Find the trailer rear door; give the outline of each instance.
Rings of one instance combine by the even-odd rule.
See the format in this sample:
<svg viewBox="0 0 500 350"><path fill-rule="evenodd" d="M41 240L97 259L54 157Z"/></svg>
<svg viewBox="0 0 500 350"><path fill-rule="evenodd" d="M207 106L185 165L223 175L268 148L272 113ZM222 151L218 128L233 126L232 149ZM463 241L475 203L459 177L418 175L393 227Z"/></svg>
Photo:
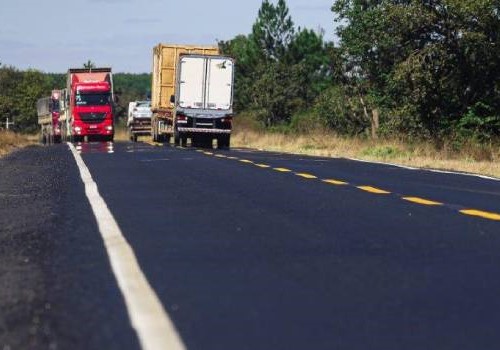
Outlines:
<svg viewBox="0 0 500 350"><path fill-rule="evenodd" d="M208 58L207 67L206 90L206 102L205 109L226 110L231 109L233 92L233 62L229 58Z"/></svg>
<svg viewBox="0 0 500 350"><path fill-rule="evenodd" d="M179 97L178 105L182 108L204 109L204 94L203 94L205 87L206 62L204 58L200 57L185 57L180 60L180 64Z"/></svg>

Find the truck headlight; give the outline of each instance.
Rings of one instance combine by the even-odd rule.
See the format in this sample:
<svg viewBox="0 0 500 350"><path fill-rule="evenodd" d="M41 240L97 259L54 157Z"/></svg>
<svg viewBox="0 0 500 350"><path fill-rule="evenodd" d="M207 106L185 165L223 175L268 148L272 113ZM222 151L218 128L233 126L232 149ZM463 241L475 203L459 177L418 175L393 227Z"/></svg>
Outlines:
<svg viewBox="0 0 500 350"><path fill-rule="evenodd" d="M113 126L106 126L106 130L111 131L113 130Z"/></svg>

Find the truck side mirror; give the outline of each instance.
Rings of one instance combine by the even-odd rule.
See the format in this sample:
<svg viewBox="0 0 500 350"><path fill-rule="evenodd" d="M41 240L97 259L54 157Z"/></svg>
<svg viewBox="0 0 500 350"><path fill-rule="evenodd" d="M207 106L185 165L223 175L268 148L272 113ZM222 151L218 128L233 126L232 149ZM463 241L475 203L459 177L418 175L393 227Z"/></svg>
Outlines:
<svg viewBox="0 0 500 350"><path fill-rule="evenodd" d="M170 103L175 104L175 95L171 95L170 99Z"/></svg>

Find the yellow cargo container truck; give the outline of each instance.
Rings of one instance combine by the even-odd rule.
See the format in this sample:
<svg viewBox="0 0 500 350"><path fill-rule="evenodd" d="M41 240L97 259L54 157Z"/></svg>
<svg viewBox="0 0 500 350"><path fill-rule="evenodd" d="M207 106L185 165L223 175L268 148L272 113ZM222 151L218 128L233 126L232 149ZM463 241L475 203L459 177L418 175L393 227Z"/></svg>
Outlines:
<svg viewBox="0 0 500 350"><path fill-rule="evenodd" d="M153 50L153 68L151 98L152 122L151 133L154 142L169 142L173 136L175 144L185 145L189 137L193 146L202 146L211 147L213 139L216 139L219 147L225 148L229 147L232 119L232 108L234 73L234 61L228 57L220 56L218 48L213 46L198 46L159 44Z"/></svg>

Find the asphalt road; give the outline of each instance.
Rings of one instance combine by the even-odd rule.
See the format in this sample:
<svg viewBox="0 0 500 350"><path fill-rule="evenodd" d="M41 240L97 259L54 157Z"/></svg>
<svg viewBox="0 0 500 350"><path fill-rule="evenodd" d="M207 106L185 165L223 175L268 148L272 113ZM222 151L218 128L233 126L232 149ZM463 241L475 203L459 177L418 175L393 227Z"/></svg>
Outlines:
<svg viewBox="0 0 500 350"><path fill-rule="evenodd" d="M500 182L471 176L420 171L342 159L319 158L246 150L216 151L127 143L104 144L94 143L77 147L101 194L137 258L138 263L188 349L491 349L500 346L500 277ZM66 145L32 148L17 152L0 162L0 346L4 349L136 349L140 346L110 264L72 154Z"/></svg>

